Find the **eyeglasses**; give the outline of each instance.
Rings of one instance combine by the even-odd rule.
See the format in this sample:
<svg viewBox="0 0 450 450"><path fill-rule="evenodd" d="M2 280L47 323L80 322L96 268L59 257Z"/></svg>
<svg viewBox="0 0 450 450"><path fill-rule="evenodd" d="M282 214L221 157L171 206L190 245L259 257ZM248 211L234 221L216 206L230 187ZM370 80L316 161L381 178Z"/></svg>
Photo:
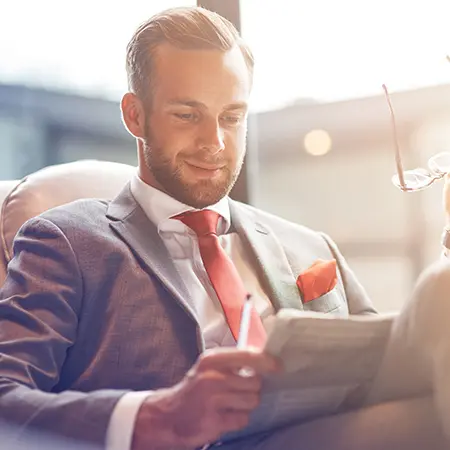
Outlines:
<svg viewBox="0 0 450 450"><path fill-rule="evenodd" d="M404 171L402 161L396 123L395 116L387 86L383 84L383 88L390 112L394 144L396 164L397 174L392 177L393 184L401 190L405 192L419 191L428 187L435 181L443 178L448 173L450 173L450 152L442 152L435 155L428 160L428 168L418 168L411 170ZM450 62L450 56L446 56L446 60Z"/></svg>

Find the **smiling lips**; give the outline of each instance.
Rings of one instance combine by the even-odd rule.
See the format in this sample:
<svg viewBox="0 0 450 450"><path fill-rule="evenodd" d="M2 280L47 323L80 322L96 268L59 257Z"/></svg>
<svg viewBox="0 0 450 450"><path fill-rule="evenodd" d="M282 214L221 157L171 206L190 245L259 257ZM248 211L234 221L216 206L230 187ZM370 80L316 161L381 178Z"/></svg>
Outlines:
<svg viewBox="0 0 450 450"><path fill-rule="evenodd" d="M214 172L224 168L225 164L220 165L214 164L209 164L201 162L194 162L186 161L187 164L197 169L201 169L207 171Z"/></svg>

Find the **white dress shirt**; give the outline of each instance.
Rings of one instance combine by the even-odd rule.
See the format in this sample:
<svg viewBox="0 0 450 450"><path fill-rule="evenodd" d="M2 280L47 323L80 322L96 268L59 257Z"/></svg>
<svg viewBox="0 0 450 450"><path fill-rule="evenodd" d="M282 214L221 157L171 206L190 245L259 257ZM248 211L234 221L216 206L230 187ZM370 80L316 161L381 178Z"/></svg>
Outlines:
<svg viewBox="0 0 450 450"><path fill-rule="evenodd" d="M179 220L170 218L176 215L194 209L183 204L166 194L144 183L137 175L131 181L131 192L137 202L142 208L149 219L157 226L158 232L169 252L180 275L184 281L192 299L189 305L198 322L204 338L206 348L221 346L235 346L235 341L227 324L220 304L203 265L195 233ZM254 304L261 317L267 318L273 315L273 308L258 279L256 273L237 233L228 233L231 224L228 198L223 198L217 203L206 208L216 212L220 215L218 229L220 243L235 265L248 292L252 293ZM146 397L152 394L150 390L125 394L118 402L111 417L107 433L107 450L130 450L136 416L140 406Z"/></svg>

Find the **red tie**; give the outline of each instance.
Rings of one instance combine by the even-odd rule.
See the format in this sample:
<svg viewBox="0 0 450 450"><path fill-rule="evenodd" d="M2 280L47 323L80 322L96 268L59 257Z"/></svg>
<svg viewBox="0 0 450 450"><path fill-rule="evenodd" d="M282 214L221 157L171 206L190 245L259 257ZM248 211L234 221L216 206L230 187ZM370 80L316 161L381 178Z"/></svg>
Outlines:
<svg viewBox="0 0 450 450"><path fill-rule="evenodd" d="M215 291L220 302L227 322L235 340L238 339L242 310L247 294L242 281L234 265L220 244L217 234L217 226L220 214L210 210L202 210L183 213L174 217L181 221L195 232L198 238L199 248L203 263ZM266 338L266 334L261 319L253 306L251 316L247 345L263 348Z"/></svg>

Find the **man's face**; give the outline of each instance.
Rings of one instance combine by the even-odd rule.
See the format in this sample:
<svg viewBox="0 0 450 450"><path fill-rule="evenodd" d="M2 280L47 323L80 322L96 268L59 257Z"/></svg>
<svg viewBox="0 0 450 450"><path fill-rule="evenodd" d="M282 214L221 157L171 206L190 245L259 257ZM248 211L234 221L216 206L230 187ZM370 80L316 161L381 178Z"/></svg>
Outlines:
<svg viewBox="0 0 450 450"><path fill-rule="evenodd" d="M196 208L202 208L215 203L229 193L240 171L245 151L247 108L251 85L250 76L241 51L237 48L224 52L212 50L181 50L169 45L162 45L157 51L150 105L145 105L146 115L146 124L141 152L143 157L140 163L140 174L144 181L166 192L181 202Z"/></svg>

